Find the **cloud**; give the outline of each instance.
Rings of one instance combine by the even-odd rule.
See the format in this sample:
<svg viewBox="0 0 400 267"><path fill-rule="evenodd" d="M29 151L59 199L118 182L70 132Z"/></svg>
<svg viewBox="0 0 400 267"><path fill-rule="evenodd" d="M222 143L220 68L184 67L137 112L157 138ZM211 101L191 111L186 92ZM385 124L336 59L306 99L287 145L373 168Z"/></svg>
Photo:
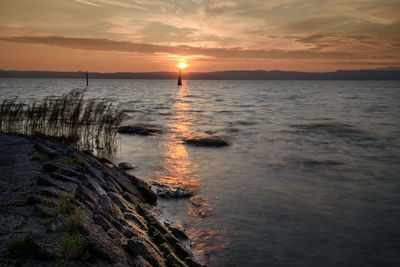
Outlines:
<svg viewBox="0 0 400 267"><path fill-rule="evenodd" d="M87 5L96 7L100 7L103 6L103 5L93 2L86 0L74 0L75 2Z"/></svg>
<svg viewBox="0 0 400 267"><path fill-rule="evenodd" d="M144 8L137 4L124 1L114 0L73 0L76 2L87 5L97 7L111 6L115 6L125 8L135 8L142 9Z"/></svg>
<svg viewBox="0 0 400 267"><path fill-rule="evenodd" d="M135 43L126 41L117 41L105 39L81 38L61 37L57 36L39 37L29 37L26 36L22 37L0 38L3 41L19 43L38 44L56 46L75 49L105 51L113 51L133 53L141 53L150 54L161 53L184 56L191 56L198 55L219 58L247 58L252 59L256 58L261 59L292 58L325 58L330 59L355 57L356 58L363 57L363 55L356 55L344 52L318 52L302 50L292 51L285 51L276 49L272 50L250 50L238 48L212 48L196 47L184 45L174 46L139 43Z"/></svg>

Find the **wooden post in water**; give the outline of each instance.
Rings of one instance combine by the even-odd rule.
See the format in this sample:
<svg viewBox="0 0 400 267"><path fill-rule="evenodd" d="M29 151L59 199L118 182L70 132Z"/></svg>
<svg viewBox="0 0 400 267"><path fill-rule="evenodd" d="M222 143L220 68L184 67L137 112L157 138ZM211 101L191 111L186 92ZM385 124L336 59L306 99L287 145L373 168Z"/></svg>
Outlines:
<svg viewBox="0 0 400 267"><path fill-rule="evenodd" d="M181 70L182 69L179 69L179 73L178 78L177 85L180 86L182 85Z"/></svg>
<svg viewBox="0 0 400 267"><path fill-rule="evenodd" d="M88 80L88 72L86 72L86 85L88 86L89 85Z"/></svg>

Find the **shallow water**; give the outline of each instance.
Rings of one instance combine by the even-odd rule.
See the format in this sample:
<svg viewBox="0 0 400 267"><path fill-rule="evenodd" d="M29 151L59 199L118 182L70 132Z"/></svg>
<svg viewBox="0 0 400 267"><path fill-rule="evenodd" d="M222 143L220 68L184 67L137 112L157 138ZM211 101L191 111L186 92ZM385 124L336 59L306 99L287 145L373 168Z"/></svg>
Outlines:
<svg viewBox="0 0 400 267"><path fill-rule="evenodd" d="M144 123L153 124L164 129L162 134L150 136L120 135L121 146L115 161L130 161L139 166L132 173L145 180L181 184L197 192L192 199L160 199L158 205L163 212L160 216L175 221L184 228L190 237L192 247L203 261L213 266L399 266L400 259L400 81L184 81L184 86L178 87L171 80L91 80L86 96L90 98L105 98L129 111L129 124ZM34 101L50 94L59 95L72 89L84 87L85 80L41 79L0 79L0 98L18 97L24 101ZM193 147L182 143L182 139L187 136L204 134L210 132L229 142L231 146L220 148Z"/></svg>

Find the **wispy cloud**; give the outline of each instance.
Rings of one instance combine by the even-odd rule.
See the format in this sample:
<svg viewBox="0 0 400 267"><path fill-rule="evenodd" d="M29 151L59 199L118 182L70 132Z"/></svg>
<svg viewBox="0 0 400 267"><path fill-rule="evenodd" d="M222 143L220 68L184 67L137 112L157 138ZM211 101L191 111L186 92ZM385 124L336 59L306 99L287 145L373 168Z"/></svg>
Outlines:
<svg viewBox="0 0 400 267"><path fill-rule="evenodd" d="M348 53L340 52L322 52L306 51L302 50L298 51L268 50L250 50L238 48L210 48L196 47L184 45L175 46L159 45L140 43L136 43L124 41L118 41L103 39L75 38L54 36L44 37L26 37L0 38L0 40L10 42L21 43L38 44L56 46L75 49L87 50L110 51L151 54L162 53L184 56L189 56L198 55L219 58L261 58L265 59L288 58L346 58L355 56ZM356 57L362 58L363 54Z"/></svg>
<svg viewBox="0 0 400 267"><path fill-rule="evenodd" d="M74 0L75 2L91 6L99 7L104 5L102 5L94 2L92 2L88 0Z"/></svg>

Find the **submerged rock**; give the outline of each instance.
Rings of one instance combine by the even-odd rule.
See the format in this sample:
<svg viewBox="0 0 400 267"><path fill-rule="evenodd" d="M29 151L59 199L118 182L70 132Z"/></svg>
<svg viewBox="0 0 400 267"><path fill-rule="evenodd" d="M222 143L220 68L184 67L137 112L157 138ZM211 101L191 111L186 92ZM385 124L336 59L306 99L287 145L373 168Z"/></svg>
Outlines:
<svg viewBox="0 0 400 267"><path fill-rule="evenodd" d="M159 197L166 198L184 198L192 196L195 192L191 189L188 187L181 184L165 183L152 182L152 185L156 187L156 192Z"/></svg>
<svg viewBox="0 0 400 267"><path fill-rule="evenodd" d="M219 147L227 146L230 144L218 137L204 137L198 136L200 137L193 137L185 138L183 141L187 144L198 146L202 146Z"/></svg>
<svg viewBox="0 0 400 267"><path fill-rule="evenodd" d="M126 170L135 169L137 166L135 164L127 162L122 162L118 164L119 168L123 169L121 170Z"/></svg>
<svg viewBox="0 0 400 267"><path fill-rule="evenodd" d="M292 157L288 157L289 160L295 163L301 164L307 166L335 166L342 165L345 163L343 162L334 160L326 159L314 159L306 158Z"/></svg>
<svg viewBox="0 0 400 267"><path fill-rule="evenodd" d="M119 133L128 134L148 135L150 135L163 132L162 131L162 129L157 127L153 125L147 124L139 124L135 125L132 125L120 126L118 130Z"/></svg>
<svg viewBox="0 0 400 267"><path fill-rule="evenodd" d="M351 125L335 122L314 122L316 123L300 124L296 124L290 125L290 127L295 128L299 130L314 132L323 132L333 134L341 135L345 135L358 134L363 133L362 131L356 128Z"/></svg>
<svg viewBox="0 0 400 267"><path fill-rule="evenodd" d="M175 237L181 240L185 240L189 239L188 237L183 230L182 231L179 227L172 225L172 223L167 220L164 223L171 232Z"/></svg>

